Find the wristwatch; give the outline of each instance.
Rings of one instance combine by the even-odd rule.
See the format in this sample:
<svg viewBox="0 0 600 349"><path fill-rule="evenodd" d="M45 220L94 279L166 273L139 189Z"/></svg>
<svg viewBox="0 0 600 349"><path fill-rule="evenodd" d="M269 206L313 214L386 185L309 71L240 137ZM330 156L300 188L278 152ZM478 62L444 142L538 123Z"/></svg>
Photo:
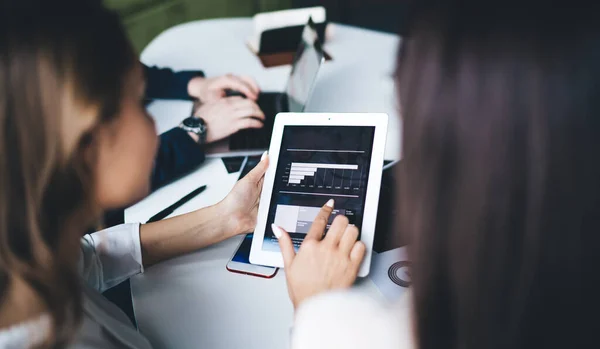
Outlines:
<svg viewBox="0 0 600 349"><path fill-rule="evenodd" d="M182 129L187 132L191 132L197 134L199 137L199 144L204 144L206 141L207 131L207 127L205 122L202 118L198 117L190 116L182 121L182 123L178 126Z"/></svg>

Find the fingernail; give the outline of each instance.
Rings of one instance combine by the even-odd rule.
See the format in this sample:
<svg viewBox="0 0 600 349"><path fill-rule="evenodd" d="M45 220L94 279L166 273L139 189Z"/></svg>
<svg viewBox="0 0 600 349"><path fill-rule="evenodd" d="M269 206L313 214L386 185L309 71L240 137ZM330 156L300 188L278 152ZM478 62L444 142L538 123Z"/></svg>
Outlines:
<svg viewBox="0 0 600 349"><path fill-rule="evenodd" d="M334 200L332 199L330 199L325 205L331 208L335 207L334 206Z"/></svg>
<svg viewBox="0 0 600 349"><path fill-rule="evenodd" d="M261 161L264 161L266 158L268 154L268 151L266 151L262 154L261 159Z"/></svg>
<svg viewBox="0 0 600 349"><path fill-rule="evenodd" d="M283 232L281 228L274 224L272 224L271 227L275 236L279 239L282 236Z"/></svg>

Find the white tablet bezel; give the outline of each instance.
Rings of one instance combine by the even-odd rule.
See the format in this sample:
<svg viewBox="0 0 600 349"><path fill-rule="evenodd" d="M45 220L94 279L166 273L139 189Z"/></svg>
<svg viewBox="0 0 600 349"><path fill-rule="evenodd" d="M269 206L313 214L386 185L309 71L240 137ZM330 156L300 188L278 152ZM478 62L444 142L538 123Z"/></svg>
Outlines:
<svg viewBox="0 0 600 349"><path fill-rule="evenodd" d="M250 257L250 262L254 264L284 268L283 259L280 252L264 251L262 247L266 228L269 209L282 140L284 126L374 126L375 130L367 189L361 233L361 240L366 246L366 253L358 274L361 278L369 275L377 214L387 132L388 118L387 114L379 113L281 113L276 116L269 151L270 164L266 173L258 211L257 223L251 248Z"/></svg>

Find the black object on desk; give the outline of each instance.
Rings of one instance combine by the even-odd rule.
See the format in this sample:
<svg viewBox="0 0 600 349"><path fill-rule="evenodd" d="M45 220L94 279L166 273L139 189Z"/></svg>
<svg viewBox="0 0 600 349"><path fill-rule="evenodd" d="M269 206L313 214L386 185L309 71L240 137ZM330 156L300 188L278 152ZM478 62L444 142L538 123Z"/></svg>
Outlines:
<svg viewBox="0 0 600 349"><path fill-rule="evenodd" d="M306 24L275 28L263 31L261 34L260 45L258 55L273 54L284 52L296 52L297 49L302 40ZM325 43L325 32L328 22L314 23L311 18L309 23L316 32L320 41Z"/></svg>
<svg viewBox="0 0 600 349"><path fill-rule="evenodd" d="M243 168L241 169L240 176L238 180L240 180L243 178L259 164L261 160L262 156L263 155L258 155L254 156L248 156L247 160L244 164Z"/></svg>
<svg viewBox="0 0 600 349"><path fill-rule="evenodd" d="M403 165L402 161L394 163L386 161L385 165L392 165L389 168L383 171L377 217L373 246L373 250L379 253L391 250L395 248L401 247L407 244L407 236L398 230L397 221L397 216L399 213L399 209L397 201L398 184L397 177L397 171L398 167Z"/></svg>
<svg viewBox="0 0 600 349"><path fill-rule="evenodd" d="M148 223L159 221L165 218L175 211L175 210L195 197L204 191L208 187L205 185L203 185L188 194L173 204L158 213L150 218L147 222Z"/></svg>
<svg viewBox="0 0 600 349"><path fill-rule="evenodd" d="M246 156L237 156L235 157L224 157L223 156L222 161L226 169L229 174L239 172L244 163Z"/></svg>

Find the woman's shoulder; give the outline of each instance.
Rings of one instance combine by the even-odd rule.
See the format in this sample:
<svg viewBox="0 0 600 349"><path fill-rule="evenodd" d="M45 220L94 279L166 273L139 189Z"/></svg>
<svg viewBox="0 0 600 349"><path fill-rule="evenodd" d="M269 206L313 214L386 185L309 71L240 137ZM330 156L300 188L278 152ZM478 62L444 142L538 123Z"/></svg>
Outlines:
<svg viewBox="0 0 600 349"><path fill-rule="evenodd" d="M412 348L413 346L410 318L409 296L407 293L397 304L389 304L381 303L366 295L351 291L338 291L317 296L307 301L301 305L296 314L292 340L292 349L315 348L379 348L384 349Z"/></svg>
<svg viewBox="0 0 600 349"><path fill-rule="evenodd" d="M24 348L35 347L43 343L51 327L51 319L48 314L44 314L39 317L4 329L0 329L0 348Z"/></svg>

